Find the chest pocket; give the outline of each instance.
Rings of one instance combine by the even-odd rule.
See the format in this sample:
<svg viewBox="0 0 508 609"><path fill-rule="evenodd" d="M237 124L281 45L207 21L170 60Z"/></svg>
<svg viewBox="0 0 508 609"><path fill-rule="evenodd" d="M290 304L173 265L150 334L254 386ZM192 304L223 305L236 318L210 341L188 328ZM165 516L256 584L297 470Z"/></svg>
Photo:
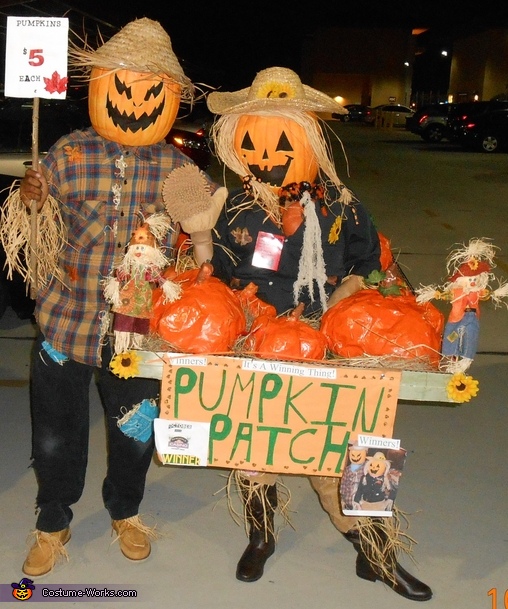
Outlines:
<svg viewBox="0 0 508 609"><path fill-rule="evenodd" d="M68 216L67 220L68 230L68 240L71 247L89 250L99 244L104 240L104 232L106 225L106 202L98 200L89 200L87 201L80 201L68 206Z"/></svg>

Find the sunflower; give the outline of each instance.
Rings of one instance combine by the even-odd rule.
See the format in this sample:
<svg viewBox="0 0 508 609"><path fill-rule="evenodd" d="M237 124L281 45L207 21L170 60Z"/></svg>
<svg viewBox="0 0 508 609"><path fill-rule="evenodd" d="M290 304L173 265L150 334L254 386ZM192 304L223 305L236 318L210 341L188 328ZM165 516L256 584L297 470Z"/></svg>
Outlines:
<svg viewBox="0 0 508 609"><path fill-rule="evenodd" d="M470 401L471 397L475 397L479 390L479 382L472 377L464 374L462 371L453 375L446 387L448 396L453 401L461 403Z"/></svg>
<svg viewBox="0 0 508 609"><path fill-rule="evenodd" d="M110 362L110 370L119 377L127 379L136 376L139 372L140 356L134 351L127 351L122 353L115 355Z"/></svg>

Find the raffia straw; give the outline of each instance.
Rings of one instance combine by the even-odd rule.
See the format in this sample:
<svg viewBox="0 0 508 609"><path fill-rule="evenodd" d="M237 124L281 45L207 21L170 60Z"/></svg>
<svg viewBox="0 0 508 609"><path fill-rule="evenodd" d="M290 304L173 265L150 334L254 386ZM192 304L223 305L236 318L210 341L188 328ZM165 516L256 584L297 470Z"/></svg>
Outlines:
<svg viewBox="0 0 508 609"><path fill-rule="evenodd" d="M227 483L221 491L225 490L230 514L236 524L243 525L247 534L249 533L249 520L253 520L256 528L262 529L272 525L265 516L264 522L257 522L251 511L247 515L248 506L254 494L258 497L265 510L269 502L266 493L268 485L262 482L258 483L255 479L247 476L242 470L233 469L228 476ZM274 535L276 541L281 529L288 525L294 528L290 519L290 511L291 493L289 489L276 475L269 472L270 477L274 476L277 481L277 503L276 512L281 518L281 525L271 530L265 528L265 534L269 532ZM239 501L241 505L237 507Z"/></svg>
<svg viewBox="0 0 508 609"><path fill-rule="evenodd" d="M12 279L13 272L18 272L27 284L34 284L36 279L33 275L29 264L31 253L31 215L20 197L19 182L15 181L11 187L8 195L0 213L0 241L5 251L8 278ZM44 205L37 215L37 241L35 250L37 259L39 287L45 287L54 279L62 282L63 274L59 264L59 255L67 242L67 233L60 210L59 202L49 194Z"/></svg>
<svg viewBox="0 0 508 609"><path fill-rule="evenodd" d="M398 509L394 505L392 518L380 518L362 517L358 519L357 525L362 549L378 572L395 584L396 580L394 575L398 557L402 551L414 562L413 547L417 542L405 532L409 527L409 522L407 514Z"/></svg>

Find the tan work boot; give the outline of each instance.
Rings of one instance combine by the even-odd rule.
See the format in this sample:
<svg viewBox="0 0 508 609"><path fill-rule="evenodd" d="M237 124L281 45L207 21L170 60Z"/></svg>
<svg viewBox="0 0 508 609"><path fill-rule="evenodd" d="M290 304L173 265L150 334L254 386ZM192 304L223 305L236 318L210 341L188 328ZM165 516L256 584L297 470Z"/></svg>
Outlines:
<svg viewBox="0 0 508 609"><path fill-rule="evenodd" d="M37 530L33 533L35 540L22 567L22 571L27 575L35 577L44 575L52 570L57 563L63 559L68 560L68 555L64 545L68 542L71 537L70 528L56 532L49 533Z"/></svg>
<svg viewBox="0 0 508 609"><path fill-rule="evenodd" d="M112 520L112 524L113 530L117 533L117 537L114 541L119 541L120 549L124 556L131 560L138 561L146 559L150 555L151 549L151 545L150 541L157 538L154 528L148 527L142 523L138 515L129 518L118 520Z"/></svg>

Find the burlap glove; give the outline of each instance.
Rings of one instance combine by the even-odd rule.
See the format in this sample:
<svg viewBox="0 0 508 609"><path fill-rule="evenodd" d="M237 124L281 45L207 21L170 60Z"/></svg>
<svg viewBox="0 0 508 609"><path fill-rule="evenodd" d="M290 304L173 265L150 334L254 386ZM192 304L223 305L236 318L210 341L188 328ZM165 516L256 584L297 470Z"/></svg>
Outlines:
<svg viewBox="0 0 508 609"><path fill-rule="evenodd" d="M365 287L363 281L363 277L356 275L350 275L345 277L341 284L337 287L330 297L327 304L328 310L340 301L345 298L352 295Z"/></svg>

